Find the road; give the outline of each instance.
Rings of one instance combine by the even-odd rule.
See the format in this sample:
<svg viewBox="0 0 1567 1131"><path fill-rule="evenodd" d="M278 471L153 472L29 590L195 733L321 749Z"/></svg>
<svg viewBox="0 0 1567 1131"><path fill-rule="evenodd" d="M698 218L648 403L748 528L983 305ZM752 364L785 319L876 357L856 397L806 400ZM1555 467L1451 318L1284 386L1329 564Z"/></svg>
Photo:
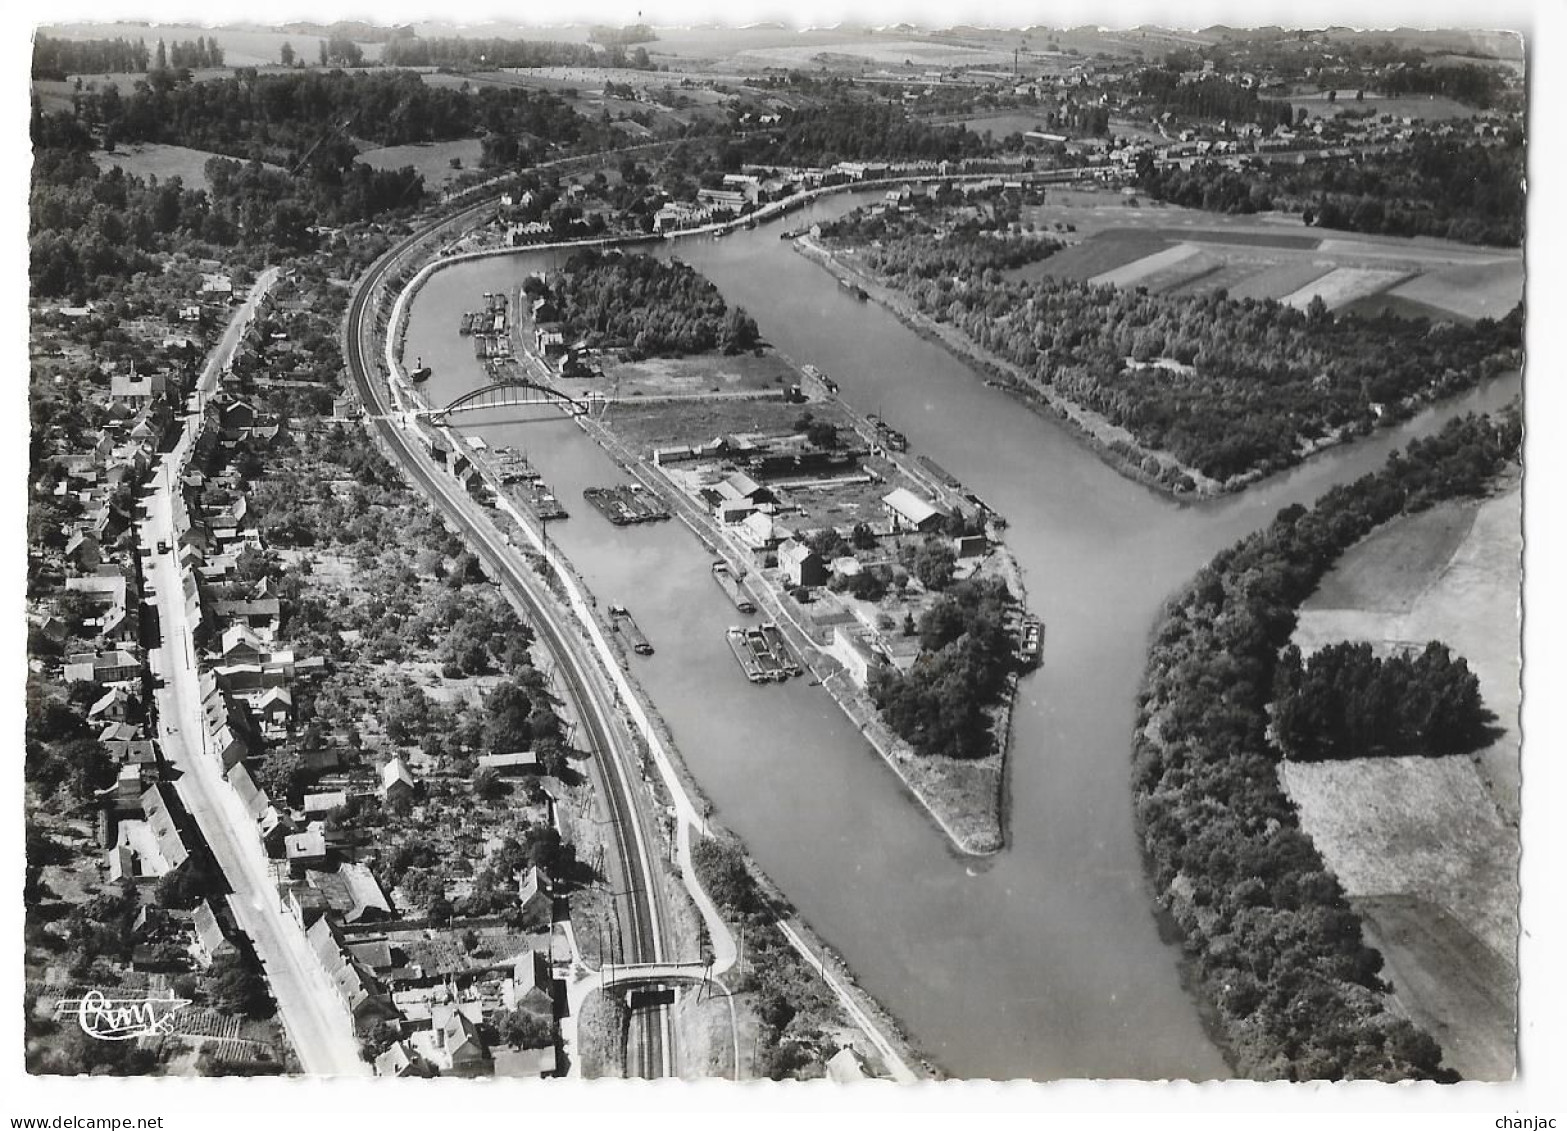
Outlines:
<svg viewBox="0 0 1567 1131"><path fill-rule="evenodd" d="M645 792L636 784L638 751L617 711L617 698L573 625L558 615L531 568L500 536L488 516L388 413L387 393L374 364L378 344L373 302L400 256L433 233L425 230L407 238L375 263L357 287L345 327L345 359L369 421L391 458L459 531L509 597L526 610L541 641L556 659L566 692L582 721L597 786L610 807L616 843L610 878L616 889L626 958L634 962L662 962L666 950L662 884L651 852L651 820L644 808ZM638 1076L670 1075L673 1058L668 1009L658 1007L635 1014L627 1067ZM487 205L479 204L442 222L436 229L458 224Z"/></svg>
<svg viewBox="0 0 1567 1131"><path fill-rule="evenodd" d="M207 756L195 650L176 554L155 552L158 544L178 545L174 530L172 486L189 456L204 406L261 300L279 276L274 268L261 276L244 306L237 311L201 377L180 442L162 459L139 533L142 546L152 551L145 568L159 615L160 645L148 653L156 685L155 702L164 756L179 773L176 789L207 842L230 887L229 903L238 926L251 938L278 1006L279 1016L305 1072L315 1075L368 1076L349 1013L310 949L300 923L282 909L268 859L255 826L215 759Z"/></svg>

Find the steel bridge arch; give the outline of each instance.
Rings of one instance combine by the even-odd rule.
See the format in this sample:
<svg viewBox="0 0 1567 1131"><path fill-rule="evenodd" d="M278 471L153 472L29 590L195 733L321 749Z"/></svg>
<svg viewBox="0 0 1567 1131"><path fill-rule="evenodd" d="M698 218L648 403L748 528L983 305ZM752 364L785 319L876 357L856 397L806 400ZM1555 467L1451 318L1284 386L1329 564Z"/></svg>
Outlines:
<svg viewBox="0 0 1567 1131"><path fill-rule="evenodd" d="M455 412L553 402L569 405L574 416L589 413L589 406L568 394L527 379L510 381L493 383L467 392L431 414L431 419L440 420Z"/></svg>

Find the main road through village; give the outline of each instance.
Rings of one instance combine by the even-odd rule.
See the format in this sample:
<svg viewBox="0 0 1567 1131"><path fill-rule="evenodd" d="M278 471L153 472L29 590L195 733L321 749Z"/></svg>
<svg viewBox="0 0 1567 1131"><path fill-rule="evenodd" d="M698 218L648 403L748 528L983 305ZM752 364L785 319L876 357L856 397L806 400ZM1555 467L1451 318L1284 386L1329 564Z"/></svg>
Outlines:
<svg viewBox="0 0 1567 1131"><path fill-rule="evenodd" d="M175 447L161 461L140 530L141 546L151 553L145 570L158 613L160 641L148 657L157 686L155 701L164 755L179 774L175 788L209 846L230 887L229 905L241 930L252 940L278 1006L279 1016L304 1070L310 1074L351 1076L368 1074L348 1010L307 943L301 923L283 911L270 865L254 823L223 776L222 768L207 749L193 633L176 552L156 552L159 544L178 547L174 524L174 487L191 452L204 405L260 303L278 276L275 268L261 275L244 305L235 314L200 379L182 433Z"/></svg>
<svg viewBox="0 0 1567 1131"><path fill-rule="evenodd" d="M462 418L460 428L526 451L574 516L551 526L550 538L602 600L628 602L658 652L634 663L638 680L669 725L682 758L726 825L734 829L800 912L938 1065L963 1077L1214 1077L1228 1071L1179 975L1178 949L1160 936L1133 828L1129 775L1134 708L1151 627L1162 603L1219 550L1265 524L1279 510L1375 469L1391 451L1464 411L1497 407L1518 393L1520 381L1509 377L1224 500L1177 504L1119 476L1056 423L1033 414L880 308L857 301L779 238L776 221L717 240L697 237L657 249L694 265L757 318L764 336L799 363L815 363L839 381L850 405L880 414L1011 521L1007 539L1024 570L1031 603L1047 624L1044 663L1023 682L1015 715L1009 788L1011 837L1004 853L980 860L957 857L825 692L800 681L757 688L745 682L722 640L735 611L709 577L707 551L678 523L612 528L578 501L583 488L626 481L625 473L573 423L498 411ZM438 405L489 381L456 325L486 290L515 294L527 273L549 267L559 252L536 252L453 265L430 276L411 306L404 353L434 367L425 392ZM837 214L856 202L847 197L819 202L785 222L792 226Z"/></svg>

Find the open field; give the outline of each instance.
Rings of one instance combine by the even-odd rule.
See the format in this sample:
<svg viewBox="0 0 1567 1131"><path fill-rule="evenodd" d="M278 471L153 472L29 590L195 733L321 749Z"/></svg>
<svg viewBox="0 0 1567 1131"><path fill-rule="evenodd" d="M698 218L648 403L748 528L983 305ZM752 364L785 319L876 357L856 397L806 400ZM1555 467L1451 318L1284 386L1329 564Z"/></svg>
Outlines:
<svg viewBox="0 0 1567 1131"><path fill-rule="evenodd" d="M1284 787L1300 810L1303 826L1367 919L1368 932L1385 955L1402 1007L1442 1042L1449 1065L1471 1078L1504 1079L1513 1075L1518 881L1518 723L1520 659L1517 616L1521 542L1517 485L1484 502L1454 501L1387 524L1347 552L1302 609L1294 641L1306 654L1334 640L1369 640L1383 653L1440 638L1467 660L1503 733L1492 746L1476 755L1363 759L1309 764L1286 762L1279 768Z"/></svg>
<svg viewBox="0 0 1567 1131"><path fill-rule="evenodd" d="M409 165L422 175L427 187L436 188L461 175L479 167L482 153L482 143L477 137L457 140L365 149L359 155L359 160L377 170L395 170ZM462 163L460 168L452 168L451 161L454 157Z"/></svg>
<svg viewBox="0 0 1567 1131"><path fill-rule="evenodd" d="M1407 277L1404 271L1359 267L1336 267L1292 293L1281 297L1280 302L1304 310L1314 298L1321 298L1329 310L1336 310L1349 303L1381 293Z"/></svg>
<svg viewBox="0 0 1567 1131"><path fill-rule="evenodd" d="M205 170L206 163L219 154L175 145L147 143L119 147L113 152L95 151L92 156L101 169L119 167L129 174L144 178L155 175L161 182L178 176L187 188L210 189ZM268 166L280 170L278 166Z"/></svg>
<svg viewBox="0 0 1567 1131"><path fill-rule="evenodd" d="M1305 109L1309 118L1331 118L1343 113L1371 111L1379 117L1383 115L1420 120L1470 119L1477 115L1477 109L1443 96L1383 96L1370 91L1365 92L1363 101L1356 102L1356 89L1337 90L1335 101L1329 101L1327 92L1314 91L1310 93L1293 94L1284 100L1297 110Z"/></svg>
<svg viewBox="0 0 1567 1131"><path fill-rule="evenodd" d="M1369 933L1388 945L1391 972L1405 1009L1442 1036L1448 1064L1467 1076L1495 1079L1512 1075L1519 849L1516 828L1504 822L1469 757L1360 759L1318 763L1284 762L1279 769L1284 788L1300 811L1302 825L1367 920Z"/></svg>
<svg viewBox="0 0 1567 1131"><path fill-rule="evenodd" d="M1520 789L1519 744L1520 673L1519 600L1521 537L1519 490L1515 487L1481 504L1452 502L1378 530L1347 553L1302 610L1294 639L1304 652L1344 639L1369 640L1385 649L1440 639L1464 657L1480 682L1481 694L1504 733L1474 759L1503 813L1516 822Z"/></svg>
<svg viewBox="0 0 1567 1131"><path fill-rule="evenodd" d="M1522 299L1524 278L1521 254L1427 238L1403 239L1305 228L1296 217L1279 214L1226 215L1144 204L1133 208L1125 195L1104 191L1050 191L1044 204L1030 209L1024 219L1071 242L1056 256L1006 273L1013 279L1051 277L1189 293L1225 288L1232 297L1276 300L1303 308L1319 294L1330 309L1372 314L1386 308L1400 314L1461 321L1504 316ZM1055 224L1071 225L1074 231L1057 232Z"/></svg>
<svg viewBox="0 0 1567 1131"><path fill-rule="evenodd" d="M912 39L882 39L878 37L865 37L815 45L750 48L737 53L740 59L753 60L760 65L800 67L812 65L819 56L863 61L867 64L890 65L906 64L924 67L982 67L1005 66L1010 69L1012 62L1012 52Z"/></svg>
<svg viewBox="0 0 1567 1131"><path fill-rule="evenodd" d="M1024 132L1047 129L1043 123L1044 113L1032 115L1021 113L1010 113L970 117L959 121L969 132L982 135L988 131L997 139L1004 138L1016 132Z"/></svg>
<svg viewBox="0 0 1567 1131"><path fill-rule="evenodd" d="M816 417L846 426L848 421L820 402L804 405L748 398L699 400L688 403L657 403L643 406L628 402L617 404L608 411L603 423L641 455L650 455L653 448L703 442L721 434L760 432L776 433L789 431L805 410L809 410Z"/></svg>
<svg viewBox="0 0 1567 1131"><path fill-rule="evenodd" d="M1521 264L1511 259L1498 260L1459 264L1421 275L1392 289L1390 294L1397 298L1445 309L1475 319L1483 317L1502 318L1523 298L1523 276Z"/></svg>
<svg viewBox="0 0 1567 1131"><path fill-rule="evenodd" d="M1431 1034L1443 1047L1445 1062L1469 1080L1510 1080L1516 1068L1516 972L1438 904L1412 896L1376 896L1350 900L1366 921L1367 940L1383 954L1386 963L1382 974L1393 984L1397 1001L1416 1024Z"/></svg>
<svg viewBox="0 0 1567 1131"><path fill-rule="evenodd" d="M718 354L680 358L651 358L636 362L608 361L603 367L604 379L581 382L581 388L623 398L641 395L692 395L767 391L780 392L800 379L794 369L775 354L768 352L759 357L749 354L727 356Z"/></svg>

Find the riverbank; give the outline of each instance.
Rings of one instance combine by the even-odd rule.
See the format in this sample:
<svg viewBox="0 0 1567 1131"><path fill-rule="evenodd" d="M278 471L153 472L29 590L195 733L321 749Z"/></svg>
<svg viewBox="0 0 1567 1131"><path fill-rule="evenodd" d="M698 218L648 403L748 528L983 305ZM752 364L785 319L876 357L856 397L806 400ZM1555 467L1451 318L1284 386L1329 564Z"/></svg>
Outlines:
<svg viewBox="0 0 1567 1131"><path fill-rule="evenodd" d="M1141 446L1130 431L1115 425L1101 415L1033 382L1022 369L994 356L956 328L936 322L876 276L826 249L807 235L792 241L795 251L843 281L862 288L868 300L876 302L919 336L938 344L969 367L987 374L987 383L1004 389L1032 410L1068 425L1070 433L1080 439L1097 457L1123 475L1178 501L1195 496L1217 496L1240 488L1236 485L1225 485L1166 453ZM1169 480L1180 475L1188 476L1197 487L1192 492L1176 491Z"/></svg>

